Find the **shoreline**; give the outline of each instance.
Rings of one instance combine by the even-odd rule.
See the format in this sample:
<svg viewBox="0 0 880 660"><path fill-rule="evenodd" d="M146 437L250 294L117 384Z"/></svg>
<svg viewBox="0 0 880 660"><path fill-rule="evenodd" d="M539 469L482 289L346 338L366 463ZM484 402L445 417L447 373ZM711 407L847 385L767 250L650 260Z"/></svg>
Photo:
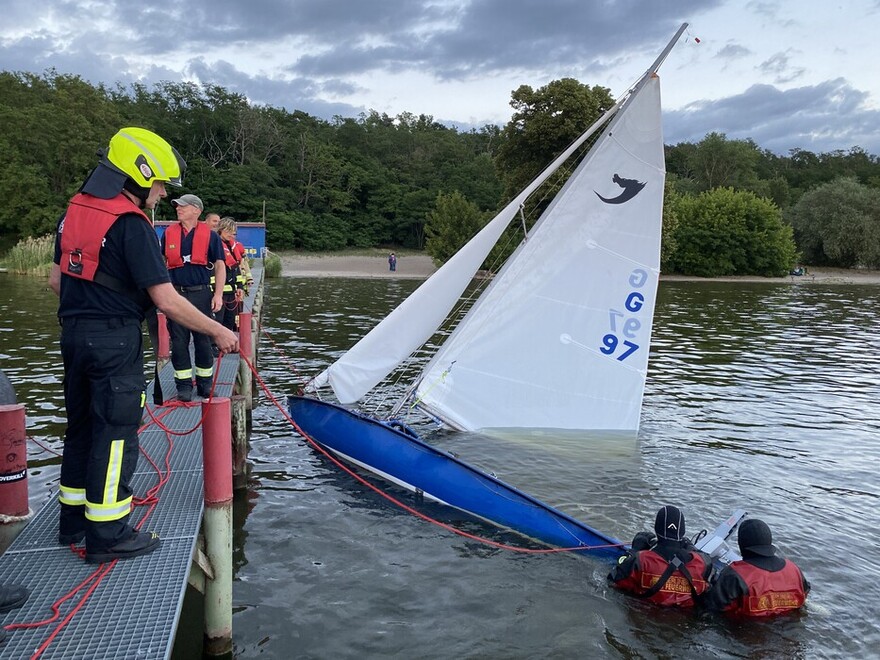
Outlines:
<svg viewBox="0 0 880 660"><path fill-rule="evenodd" d="M430 256L422 254L398 254L397 271L390 272L386 255L305 255L289 253L278 253L282 263L282 277L332 277L398 279L425 279L437 270ZM880 284L880 271L827 268L809 268L806 275L771 278L755 276L733 276L710 278L661 274L660 281L726 282L813 284Z"/></svg>

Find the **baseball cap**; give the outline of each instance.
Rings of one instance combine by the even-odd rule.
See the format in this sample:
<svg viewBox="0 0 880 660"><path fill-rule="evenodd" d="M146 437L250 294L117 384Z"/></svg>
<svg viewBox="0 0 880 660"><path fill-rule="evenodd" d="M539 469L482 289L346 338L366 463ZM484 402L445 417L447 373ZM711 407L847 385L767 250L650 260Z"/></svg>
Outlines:
<svg viewBox="0 0 880 660"><path fill-rule="evenodd" d="M202 211L204 210L204 206L200 198L193 194L185 194L178 198L172 201L172 205L176 207L179 206L193 206Z"/></svg>
<svg viewBox="0 0 880 660"><path fill-rule="evenodd" d="M771 557L776 555L776 549L772 544L772 534L768 525L760 519L747 519L740 526L738 533L738 542L742 556L753 555Z"/></svg>

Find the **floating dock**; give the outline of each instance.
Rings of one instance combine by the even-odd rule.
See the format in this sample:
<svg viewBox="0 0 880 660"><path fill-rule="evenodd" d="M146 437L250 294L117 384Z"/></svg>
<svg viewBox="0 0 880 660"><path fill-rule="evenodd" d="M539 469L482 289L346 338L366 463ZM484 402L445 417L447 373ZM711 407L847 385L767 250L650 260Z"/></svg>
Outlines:
<svg viewBox="0 0 880 660"><path fill-rule="evenodd" d="M51 659L170 658L187 587L194 561L201 556L198 544L205 505L203 480L202 427L203 407L197 398L192 405L152 406L152 382L147 391L147 405L140 440L141 453L132 485L136 502L155 491L155 499L134 507L130 523L137 527L146 516L142 529L156 531L163 540L159 549L143 557L97 565L87 564L77 551L58 544L59 503L54 496L33 518L0 558L0 583L16 583L28 588L31 596L22 608L0 615L0 623L7 631L7 640L0 645L0 659L42 658ZM243 360L238 354L220 358L213 397L232 398ZM160 381L166 397L176 394L170 362L160 372ZM258 286L253 287L245 308L251 310L262 283L262 268L252 268ZM171 433L166 432L153 423L150 411Z"/></svg>

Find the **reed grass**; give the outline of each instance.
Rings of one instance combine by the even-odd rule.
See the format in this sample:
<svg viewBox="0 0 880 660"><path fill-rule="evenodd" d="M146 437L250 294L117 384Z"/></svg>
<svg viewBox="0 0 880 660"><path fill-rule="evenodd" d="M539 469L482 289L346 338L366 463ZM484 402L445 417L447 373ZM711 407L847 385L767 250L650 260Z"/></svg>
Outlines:
<svg viewBox="0 0 880 660"><path fill-rule="evenodd" d="M52 234L40 237L30 237L23 239L11 248L4 260L6 268L13 273L40 276L47 276L53 263L55 238Z"/></svg>
<svg viewBox="0 0 880 660"><path fill-rule="evenodd" d="M281 276L282 270L282 261L280 256L273 252L267 250L264 259L264 273L266 278L277 278Z"/></svg>

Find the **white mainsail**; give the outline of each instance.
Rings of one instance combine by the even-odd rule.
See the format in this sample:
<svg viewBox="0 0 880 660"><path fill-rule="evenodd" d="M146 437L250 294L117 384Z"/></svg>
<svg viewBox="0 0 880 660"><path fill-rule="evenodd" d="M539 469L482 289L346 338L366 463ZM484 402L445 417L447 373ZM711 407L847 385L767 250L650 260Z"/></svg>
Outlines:
<svg viewBox="0 0 880 660"><path fill-rule="evenodd" d="M458 429L533 428L638 430L659 271L661 221L665 172L660 110L659 80L654 74L635 90L617 116L539 220L528 239L511 258L429 364L415 393L418 404Z"/></svg>
<svg viewBox="0 0 880 660"><path fill-rule="evenodd" d="M440 269L359 342L308 384L309 391L329 383L341 403L355 403L431 337L452 309L501 234L531 194L595 132L613 116L610 125L533 228L528 241L521 245L424 371L415 393L416 403L452 426L464 430L523 428L638 430L658 278L663 194L665 174L657 70L683 32L685 23L653 64L633 88Z"/></svg>

